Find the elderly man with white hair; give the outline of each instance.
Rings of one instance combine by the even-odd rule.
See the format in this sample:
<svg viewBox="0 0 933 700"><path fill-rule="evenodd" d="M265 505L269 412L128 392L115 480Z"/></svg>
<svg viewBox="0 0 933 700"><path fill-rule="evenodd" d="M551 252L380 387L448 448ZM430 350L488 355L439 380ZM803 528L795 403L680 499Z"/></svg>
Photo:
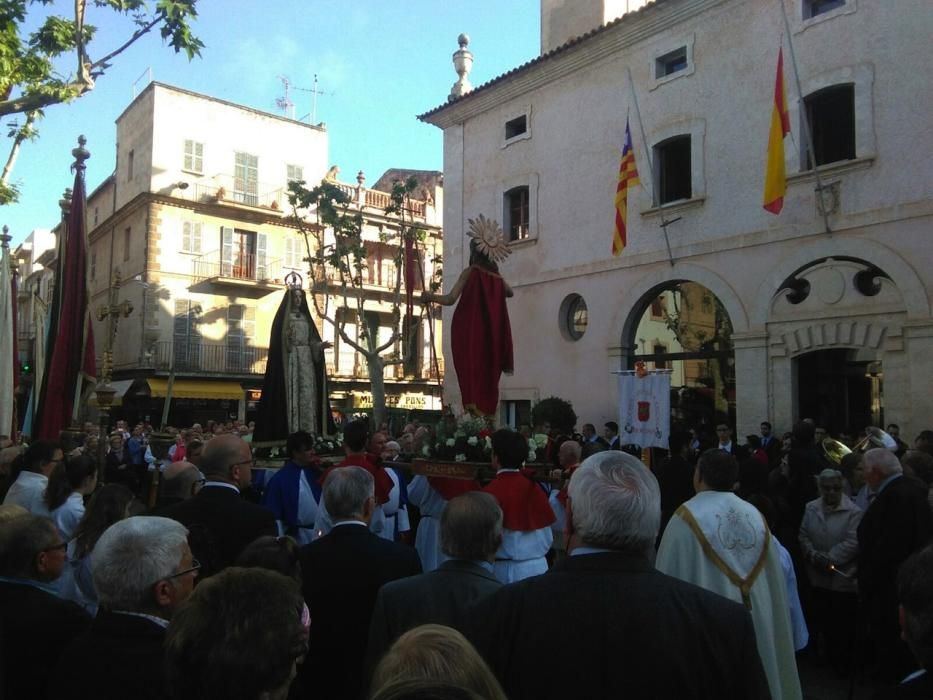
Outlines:
<svg viewBox="0 0 933 700"><path fill-rule="evenodd" d="M570 479L567 503L567 560L547 573L507 585L478 605L466 630L492 667L511 700L624 697L629 698L766 698L770 695L756 646L751 617L740 605L656 571L651 561L660 521L660 492L656 479L637 458L621 451L605 451L587 458ZM558 672L542 671L542 640L559 640Z"/></svg>
<svg viewBox="0 0 933 700"><path fill-rule="evenodd" d="M933 520L927 499L927 491L924 484L903 474L902 466L893 452L884 448L874 448L865 453L863 471L866 484L875 495L858 528L859 558L859 590L876 650L876 675L879 680L895 682L912 670L913 662L909 650L900 637L896 584L898 568L911 554L927 544L933 531Z"/></svg>
<svg viewBox="0 0 933 700"><path fill-rule="evenodd" d="M173 614L192 592L200 564L193 558L187 542L188 529L173 519L140 515L117 522L105 531L95 546L92 573L101 607L89 630L75 640L62 656L52 680L51 697L97 698L103 700L122 698L163 698L162 650L166 629Z"/></svg>

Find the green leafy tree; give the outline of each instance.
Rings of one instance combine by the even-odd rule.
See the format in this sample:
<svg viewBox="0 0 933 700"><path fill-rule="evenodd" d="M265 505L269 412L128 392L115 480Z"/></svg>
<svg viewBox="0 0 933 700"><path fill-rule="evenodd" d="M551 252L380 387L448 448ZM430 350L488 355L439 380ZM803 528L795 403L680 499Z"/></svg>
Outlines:
<svg viewBox="0 0 933 700"><path fill-rule="evenodd" d="M383 303L391 308L390 333L389 338L379 338L379 318L372 309L373 291L365 289L368 252L363 238L364 220L359 208L353 206L347 188L326 179L309 190L302 181L289 182L289 200L293 210L293 222L304 237L310 274L311 298L317 316L333 327L342 342L353 348L365 360L373 399L373 420L378 427L386 418L384 368L405 362L404 353L398 353L399 340L403 347L410 347L413 327L405 327L402 310L405 243L410 242L419 250L426 239L426 232L415 224L412 212L412 194L418 186L417 178L412 177L404 182L394 181L387 213L398 226L382 228L378 241L389 245L393 251L394 275L390 289L379 293ZM435 288L439 283L437 279L424 281L425 288ZM355 339L346 331L351 325L356 327Z"/></svg>
<svg viewBox="0 0 933 700"><path fill-rule="evenodd" d="M34 32L26 33L24 28L35 5L48 6L53 0L0 0L0 116L25 114L24 123L13 122L8 136L12 141L11 151L0 177L0 205L16 200L18 187L10 184L9 178L23 141L37 138L35 124L47 107L72 101L94 89L95 83L111 66L113 60L146 34L157 29L165 42L177 52L184 52L190 60L199 55L203 44L191 31L190 23L197 17L197 0L157 0L151 5L144 0L74 0L70 16L52 14L46 15ZM135 28L123 41L95 59L88 53L96 33L95 26L87 22L89 5L100 10L120 13L130 18ZM60 73L55 63L71 55L74 60L74 72L66 75Z"/></svg>

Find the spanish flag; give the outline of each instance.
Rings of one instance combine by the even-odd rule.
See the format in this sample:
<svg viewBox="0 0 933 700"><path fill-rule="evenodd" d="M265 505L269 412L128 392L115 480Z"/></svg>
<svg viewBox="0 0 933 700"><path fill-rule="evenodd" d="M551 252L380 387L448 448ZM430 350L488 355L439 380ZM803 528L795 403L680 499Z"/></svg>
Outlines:
<svg viewBox="0 0 933 700"><path fill-rule="evenodd" d="M627 196L629 187L639 183L639 178L631 138L629 124L627 119L615 200L615 225L612 243L612 256L620 256L627 242L626 224L627 210Z"/></svg>
<svg viewBox="0 0 933 700"><path fill-rule="evenodd" d="M790 131L789 121L783 75L783 48L779 52L774 92L774 102L771 119L769 135L763 201L763 208L773 214L778 214L782 211L786 185L783 139Z"/></svg>

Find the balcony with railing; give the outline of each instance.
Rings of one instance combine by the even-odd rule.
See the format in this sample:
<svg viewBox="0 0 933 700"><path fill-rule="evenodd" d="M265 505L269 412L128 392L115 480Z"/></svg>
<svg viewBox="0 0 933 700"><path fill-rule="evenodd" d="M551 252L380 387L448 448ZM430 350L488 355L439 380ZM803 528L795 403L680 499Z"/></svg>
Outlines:
<svg viewBox="0 0 933 700"><path fill-rule="evenodd" d="M222 204L270 210L290 214L291 210L288 200L288 189L285 183L253 182L248 183L226 174L219 174L212 177L205 177L191 184L185 189L176 188L172 190L173 196L191 201L206 203L212 202Z"/></svg>
<svg viewBox="0 0 933 700"><path fill-rule="evenodd" d="M282 261L269 259L264 253L247 253L236 250L231 254L226 255L219 249L196 257L193 261L193 273L194 281L190 290L207 293L216 292L219 287L235 287L239 295L256 298L263 296L280 288L274 277L281 277Z"/></svg>
<svg viewBox="0 0 933 700"><path fill-rule="evenodd" d="M264 375L268 356L268 348L247 346L239 342L227 343L194 342L176 343L169 341L161 341L154 344L152 358L152 368L158 371L168 371L174 369L175 372L200 375L249 376Z"/></svg>

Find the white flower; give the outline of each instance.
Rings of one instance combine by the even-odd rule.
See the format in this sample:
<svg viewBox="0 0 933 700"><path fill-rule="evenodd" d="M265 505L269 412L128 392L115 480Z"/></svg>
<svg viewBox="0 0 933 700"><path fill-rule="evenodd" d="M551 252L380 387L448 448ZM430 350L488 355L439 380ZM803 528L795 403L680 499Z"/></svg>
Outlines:
<svg viewBox="0 0 933 700"><path fill-rule="evenodd" d="M430 450L428 445L424 445L422 449L422 454L426 456L430 456Z"/></svg>
<svg viewBox="0 0 933 700"><path fill-rule="evenodd" d="M470 436L467 441L468 445L472 446L476 446L478 443L478 438L475 436Z"/></svg>
<svg viewBox="0 0 933 700"><path fill-rule="evenodd" d="M451 447L455 446L456 442L454 438L448 438L446 441L446 445L447 447Z"/></svg>
<svg viewBox="0 0 933 700"><path fill-rule="evenodd" d="M492 443L491 436L486 436L485 441L486 450L487 449L491 449L492 447Z"/></svg>
<svg viewBox="0 0 933 700"><path fill-rule="evenodd" d="M534 450L530 450L528 456L527 461L532 462L536 460L537 456L535 451Z"/></svg>
<svg viewBox="0 0 933 700"><path fill-rule="evenodd" d="M466 455L461 453L456 455L455 456L455 461L460 462L465 462L466 460Z"/></svg>

